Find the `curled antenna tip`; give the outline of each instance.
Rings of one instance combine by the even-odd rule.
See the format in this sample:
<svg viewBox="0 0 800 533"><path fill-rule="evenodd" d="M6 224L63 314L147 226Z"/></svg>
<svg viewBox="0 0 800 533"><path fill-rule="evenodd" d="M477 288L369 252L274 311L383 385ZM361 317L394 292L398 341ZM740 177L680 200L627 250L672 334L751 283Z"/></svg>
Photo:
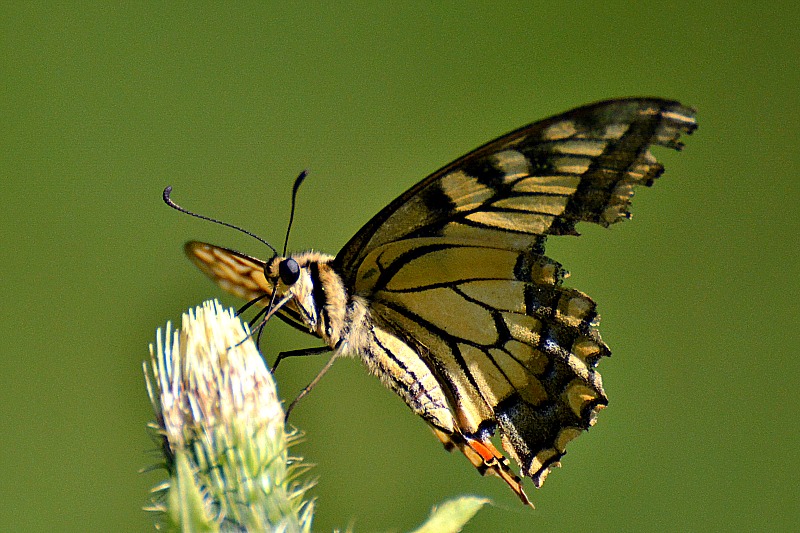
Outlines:
<svg viewBox="0 0 800 533"><path fill-rule="evenodd" d="M172 186L167 186L163 192L163 200L168 206L178 211L191 216L231 228L254 238L265 245L272 250L273 254L277 255L277 251L273 246L263 239L252 233L238 226L209 217L192 212L180 206L171 200L170 196L172 191Z"/></svg>
<svg viewBox="0 0 800 533"><path fill-rule="evenodd" d="M304 169L296 178L292 188L291 207L289 220L283 248L283 255L285 256L287 251L289 236L293 222L296 204L297 195L301 185L308 174L308 170Z"/></svg>
<svg viewBox="0 0 800 533"><path fill-rule="evenodd" d="M300 172L295 181L293 187L293 194L296 194L297 191L307 176L308 174L308 169L304 169L304 170Z"/></svg>

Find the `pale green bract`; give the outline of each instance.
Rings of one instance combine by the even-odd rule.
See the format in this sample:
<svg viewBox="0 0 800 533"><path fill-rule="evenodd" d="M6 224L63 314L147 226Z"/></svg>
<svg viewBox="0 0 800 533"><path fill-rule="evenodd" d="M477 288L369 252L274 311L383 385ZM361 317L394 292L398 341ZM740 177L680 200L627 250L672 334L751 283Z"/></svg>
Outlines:
<svg viewBox="0 0 800 533"><path fill-rule="evenodd" d="M303 497L310 484L300 482L296 476L307 468L287 453L294 436L284 429L284 413L277 395L274 382L245 326L232 310L223 309L217 301L209 301L183 315L181 329L174 332L168 322L164 334L158 329L155 344L150 346L150 364L144 364L148 391L156 416L156 428L163 439L163 448L170 480L154 490L152 509L158 513L159 526L174 531L268 531L292 533L310 531L314 504Z"/></svg>

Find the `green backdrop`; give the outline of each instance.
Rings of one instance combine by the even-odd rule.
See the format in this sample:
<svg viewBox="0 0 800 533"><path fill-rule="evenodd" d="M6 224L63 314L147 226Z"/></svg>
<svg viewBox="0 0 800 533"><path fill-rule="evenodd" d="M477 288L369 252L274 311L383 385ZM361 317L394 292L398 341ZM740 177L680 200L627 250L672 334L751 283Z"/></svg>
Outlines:
<svg viewBox="0 0 800 533"><path fill-rule="evenodd" d="M600 365L611 404L594 428L571 445L562 469L555 471L541 490L529 489L538 510L525 510L500 480L480 478L461 456L446 454L424 424L353 360L340 363L293 415L307 439L296 451L318 466L316 530L405 531L421 521L432 504L462 493L487 495L496 505L481 511L466 531L788 530L798 514L798 266L798 7L744 3L437 3L337 3L287 7L282 3L3 3L0 9L0 177L2 181L2 320L0 529L18 531L148 531L152 521L141 509L161 472L136 473L158 460L144 427L152 417L139 368L157 327L205 299L222 295L182 256L182 242L195 237L266 257L265 247L234 232L177 214L161 204L161 190L172 183L177 202L246 227L279 244L285 231L292 179L303 167L312 170L301 194L291 248L335 252L377 210L429 172L493 137L533 120L603 98L637 95L672 97L697 108L700 127L682 154L658 152L668 171L652 190L638 191L631 221L606 230L584 227L582 239L551 239L549 253L573 271L569 283L599 301L603 336L615 353ZM289 398L317 372L323 359L288 360L278 373L279 389ZM277 322L269 326L264 348L270 361L279 350L312 346L309 339Z"/></svg>

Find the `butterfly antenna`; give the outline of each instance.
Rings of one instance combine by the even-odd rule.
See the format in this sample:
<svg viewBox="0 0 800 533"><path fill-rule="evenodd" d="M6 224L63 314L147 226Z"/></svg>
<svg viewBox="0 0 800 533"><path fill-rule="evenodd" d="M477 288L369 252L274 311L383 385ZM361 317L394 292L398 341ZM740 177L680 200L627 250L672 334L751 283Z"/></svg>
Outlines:
<svg viewBox="0 0 800 533"><path fill-rule="evenodd" d="M290 231L292 227L296 204L296 200L299 188L307 176L309 171L303 170L296 178L293 185L290 216L283 248L283 256L285 256L287 252Z"/></svg>
<svg viewBox="0 0 800 533"><path fill-rule="evenodd" d="M258 331L256 338L256 346L261 347L261 335L264 331L264 327L269 319L272 315L275 304L275 298L278 293L277 289L278 281L277 278L272 285L272 294L266 307L257 313L250 322L250 329L260 317L261 320L253 331L254 332ZM289 232L292 231L292 223L294 220L294 209L297 202L297 192L308 174L308 170L304 170L295 179L292 188L292 208L289 214L289 224L286 230L286 237L283 242L283 256L286 257L286 249L289 245ZM250 302L239 310L239 314L254 304L268 295L264 294Z"/></svg>
<svg viewBox="0 0 800 533"><path fill-rule="evenodd" d="M260 350L260 341L267 321L274 312L275 302L277 294L277 280L274 281L269 303L265 308L258 312L255 316L249 323L251 330L250 338L257 331L256 344ZM308 174L308 170L303 170L295 180L293 185L290 217L285 238L282 255L285 256L287 251L289 236L293 221L295 211L297 194L300 186ZM237 312L237 316L253 305L267 296L265 294L250 301ZM258 322L254 330L252 326Z"/></svg>
<svg viewBox="0 0 800 533"><path fill-rule="evenodd" d="M257 332L256 341L256 345L260 348L260 339L265 328L266 322L271 315L274 306L277 293L276 289L277 279L273 284L270 300L267 306L258 313L255 316L249 323L252 332L250 336ZM292 193L290 216L284 243L282 256L286 256L289 236L293 222L296 204L296 199L299 188L308 173L307 170L303 170L294 181ZM267 293L250 301L237 312L238 316L250 307L267 296ZM254 330L252 326L258 322Z"/></svg>
<svg viewBox="0 0 800 533"><path fill-rule="evenodd" d="M277 255L277 250L268 242L254 234L238 226L192 212L178 205L170 198L172 190L172 186L167 186L163 192L163 199L166 204L172 208L178 211L194 217L209 221L218 224L234 229L252 237L264 244L271 249L274 255Z"/></svg>

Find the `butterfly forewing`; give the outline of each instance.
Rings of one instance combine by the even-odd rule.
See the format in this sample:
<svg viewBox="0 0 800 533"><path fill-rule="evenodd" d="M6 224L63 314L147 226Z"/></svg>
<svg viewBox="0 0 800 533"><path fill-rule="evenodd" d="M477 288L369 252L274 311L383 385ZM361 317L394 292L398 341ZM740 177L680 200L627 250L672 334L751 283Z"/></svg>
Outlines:
<svg viewBox="0 0 800 533"><path fill-rule="evenodd" d="M575 234L574 224L583 220L606 226L626 217L634 185L651 185L664 169L650 153L651 144L680 149L679 135L695 130L694 111L676 102L656 99L630 99L601 102L523 127L489 143L439 170L407 191L367 223L337 255L337 262L349 285L365 256L382 244L415 237L447 236L521 250L536 242L539 235Z"/></svg>

